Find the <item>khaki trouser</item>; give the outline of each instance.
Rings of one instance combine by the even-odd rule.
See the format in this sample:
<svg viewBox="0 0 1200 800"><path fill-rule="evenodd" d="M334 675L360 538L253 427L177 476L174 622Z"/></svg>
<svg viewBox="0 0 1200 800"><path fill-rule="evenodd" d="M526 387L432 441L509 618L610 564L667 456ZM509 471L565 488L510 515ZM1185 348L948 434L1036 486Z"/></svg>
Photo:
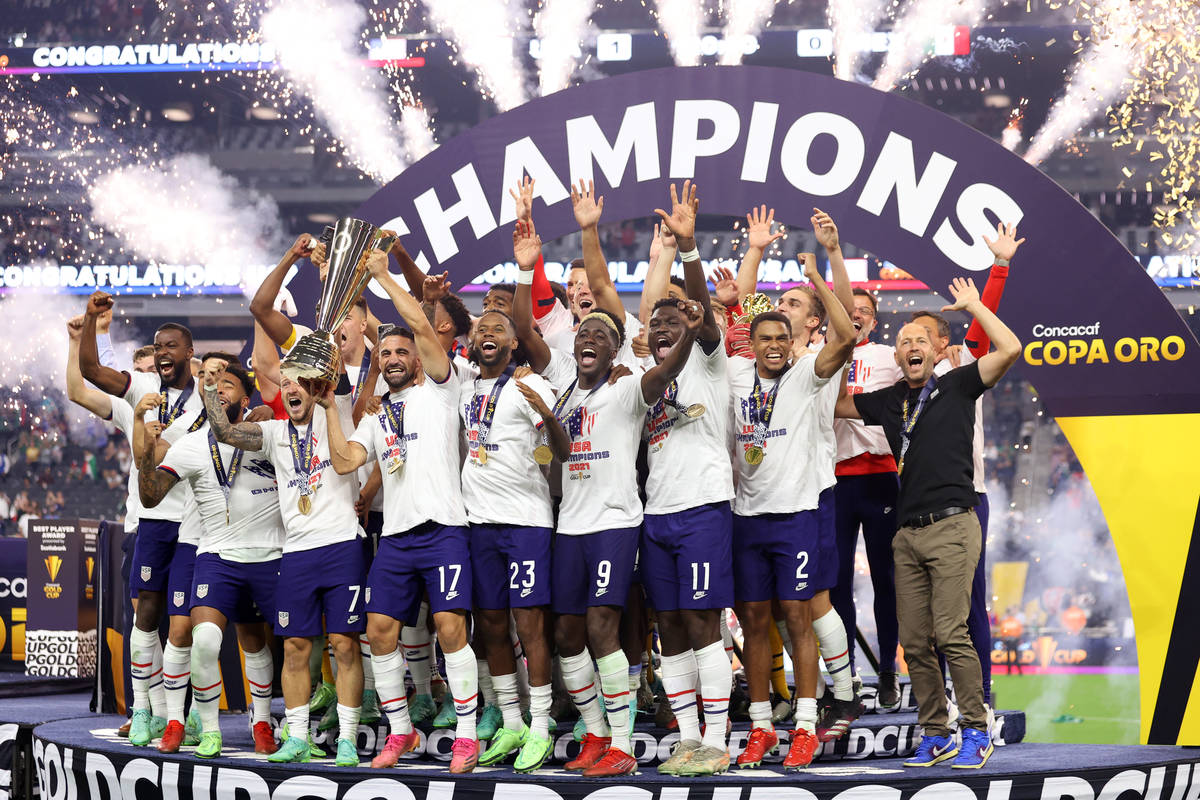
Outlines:
<svg viewBox="0 0 1200 800"><path fill-rule="evenodd" d="M976 514L972 511L952 516L922 528L900 527L893 541L896 597L900 639L918 707L918 720L927 735L944 736L949 734L947 700L937 650L944 655L948 663L962 720L960 727L986 730L986 720L980 664L968 633L967 620L970 607L973 575L980 555L981 531Z"/></svg>

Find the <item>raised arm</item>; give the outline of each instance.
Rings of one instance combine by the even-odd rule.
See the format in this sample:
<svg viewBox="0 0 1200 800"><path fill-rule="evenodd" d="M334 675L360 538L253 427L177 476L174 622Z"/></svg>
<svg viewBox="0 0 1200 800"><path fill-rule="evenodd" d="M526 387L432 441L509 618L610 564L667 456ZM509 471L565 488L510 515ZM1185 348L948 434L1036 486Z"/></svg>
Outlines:
<svg viewBox="0 0 1200 800"><path fill-rule="evenodd" d="M367 453L363 446L355 442L348 442L342 429L341 416L334 399L333 388L326 383L324 393L316 398L317 403L323 408L326 416L331 464L339 475L349 474L366 463Z"/></svg>
<svg viewBox="0 0 1200 800"><path fill-rule="evenodd" d="M532 299L533 272L537 263L541 260L541 241L536 232L532 218L527 222L518 221L514 227L513 238L514 257L520 269L514 296L513 313L518 339L528 357L530 366L538 374L549 365L551 358L550 348L535 329Z"/></svg>
<svg viewBox="0 0 1200 800"><path fill-rule="evenodd" d="M785 235L782 230L772 233L774 210L763 205L747 214L747 249L742 259L737 275L738 297L739 302L756 291L759 265L766 249L771 244Z"/></svg>
<svg viewBox="0 0 1200 800"><path fill-rule="evenodd" d="M814 207L814 214L810 219L817 241L825 249L830 261L833 280L833 293L849 316L854 313L853 292L841 250L838 230L830 215Z"/></svg>
<svg viewBox="0 0 1200 800"><path fill-rule="evenodd" d="M84 316L82 329L79 342L79 368L82 376L103 391L114 396L121 397L128 388L129 376L125 373L100 364L97 342L97 321L100 315L113 307L113 298L105 292L97 291L90 296Z"/></svg>
<svg viewBox="0 0 1200 800"><path fill-rule="evenodd" d="M704 315L699 304L694 299L680 303L680 310L684 318L685 328L679 339L660 363L645 372L641 378L642 397L649 405L657 402L663 395L670 383L676 379L686 363L698 334L704 323Z"/></svg>
<svg viewBox="0 0 1200 800"><path fill-rule="evenodd" d="M981 295L981 303L993 313L998 313L998 306L1004 290L1009 270L1009 265L1019 246L1025 239L1016 240L1016 225L997 224L997 238L993 240L984 237L985 241L994 254L994 262ZM978 360L990 349L990 341L978 319L973 319L964 338L964 344Z"/></svg>
<svg viewBox="0 0 1200 800"><path fill-rule="evenodd" d="M261 426L257 423L241 421L235 424L230 422L225 410L220 403L216 384L205 384L203 386L202 394L210 429L217 440L243 450L254 451L262 449L263 437Z"/></svg>
<svg viewBox="0 0 1200 800"><path fill-rule="evenodd" d="M695 225L698 209L697 186L685 179L681 196L677 195L674 183L670 188L672 207L670 214L661 209L654 210L661 216L663 228L671 231L679 247L684 269L685 290L689 298L700 306L703 322L697 334L698 340L705 346L706 352L711 353L711 346L720 341L720 331L714 316L707 284L695 242Z"/></svg>
<svg viewBox="0 0 1200 800"><path fill-rule="evenodd" d="M639 318L644 325L648 325L655 303L660 299L668 296L671 269L677 250L676 235L664 224L656 224L649 254L647 272L643 285L639 307Z"/></svg>
<svg viewBox="0 0 1200 800"><path fill-rule="evenodd" d="M598 230L598 223L603 210L603 197L596 195L592 181L585 182L581 179L578 187L571 185L571 197L575 218L581 229L583 259L589 287L598 307L613 314L619 319L624 319L624 307L609 274L606 260L601 249Z"/></svg>
<svg viewBox="0 0 1200 800"><path fill-rule="evenodd" d="M401 272L413 297L419 302L423 300L422 290L425 274L410 256L397 237L393 242L390 253L395 256L401 268Z"/></svg>
<svg viewBox="0 0 1200 800"><path fill-rule="evenodd" d="M373 277L386 292L402 317L414 335L418 353L425 374L440 383L448 378L451 367L451 363L447 354L439 342L432 326L422 310L421 305L416 299L397 284L388 271L386 254L375 251L368 258L367 266Z"/></svg>
<svg viewBox="0 0 1200 800"><path fill-rule="evenodd" d="M377 346L372 352L368 373L363 383L363 389L355 399L351 414L353 423L357 425L361 420L375 396L373 393L378 382L380 371Z"/></svg>
<svg viewBox="0 0 1200 800"><path fill-rule="evenodd" d="M254 324L252 359L255 381L264 404L272 402L279 395L281 382L279 350L277 346L257 319Z"/></svg>
<svg viewBox="0 0 1200 800"><path fill-rule="evenodd" d="M168 471L158 469L167 448L160 438L161 426L156 422L152 423L155 429L148 431L144 418L145 413L157 405L157 395L145 395L135 408L134 417L134 440L140 444L135 455L139 472L139 499L145 508L155 508L178 481L178 477Z"/></svg>
<svg viewBox="0 0 1200 800"><path fill-rule="evenodd" d="M977 362L981 381L988 387L993 386L1021 356L1021 344L1017 336L989 309L981 302L978 292L971 279L955 278L949 288L955 302L943 307L941 311L965 310L975 318L996 349L983 355Z"/></svg>
<svg viewBox="0 0 1200 800"><path fill-rule="evenodd" d="M250 308L251 313L277 346L286 347L293 336L293 325L286 315L275 309L274 302L282 289L284 280L291 267L300 259L311 256L319 258L311 246L313 240L309 234L301 234L276 266L266 277L260 285L251 301Z"/></svg>
<svg viewBox="0 0 1200 800"><path fill-rule="evenodd" d="M68 399L95 415L103 419L109 419L112 415L112 397L105 393L91 388L86 385L79 366L79 348L85 319L81 316L69 320L67 324L69 343L66 377L67 393Z"/></svg>
<svg viewBox="0 0 1200 800"><path fill-rule="evenodd" d="M815 255L811 253L803 253L799 256L805 263L805 274L827 310L828 320L828 334L826 344L817 355L815 371L820 378L832 378L846 363L856 343L853 325L845 309L827 285L817 266Z"/></svg>

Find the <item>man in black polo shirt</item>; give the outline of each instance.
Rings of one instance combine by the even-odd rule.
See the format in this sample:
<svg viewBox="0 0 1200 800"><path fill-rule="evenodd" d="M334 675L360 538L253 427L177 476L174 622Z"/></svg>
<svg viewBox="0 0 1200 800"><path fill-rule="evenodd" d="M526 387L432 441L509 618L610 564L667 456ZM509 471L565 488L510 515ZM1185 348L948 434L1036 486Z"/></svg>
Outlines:
<svg viewBox="0 0 1200 800"><path fill-rule="evenodd" d="M980 553L980 528L974 510L972 439L977 398L1000 379L1022 353L1017 336L983 305L972 280L956 278L950 288L954 303L941 310L965 310L976 318L997 349L970 364L934 377L935 348L925 327L906 323L896 338L896 357L904 379L885 389L856 395L840 394L835 415L883 426L900 471L899 528L893 542L900 640L904 649L924 735L915 755L904 765L928 767L956 756L955 768L981 768L993 752L987 728L979 660L969 638L967 624L973 575ZM960 753L947 725L947 702L936 650L947 657L962 717L962 745Z"/></svg>

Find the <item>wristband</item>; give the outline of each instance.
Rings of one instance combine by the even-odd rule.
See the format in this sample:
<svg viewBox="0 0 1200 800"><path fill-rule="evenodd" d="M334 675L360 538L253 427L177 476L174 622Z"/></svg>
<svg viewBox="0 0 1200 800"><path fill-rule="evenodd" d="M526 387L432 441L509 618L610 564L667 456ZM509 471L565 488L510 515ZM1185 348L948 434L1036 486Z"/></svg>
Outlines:
<svg viewBox="0 0 1200 800"><path fill-rule="evenodd" d="M678 255L681 261L685 263L691 261L700 259L698 248L694 247L691 250L678 252Z"/></svg>
<svg viewBox="0 0 1200 800"><path fill-rule="evenodd" d="M997 266L1007 267L1010 265L1010 261L1007 259L1003 259L998 257L994 259L994 264Z"/></svg>
<svg viewBox="0 0 1200 800"><path fill-rule="evenodd" d="M534 278L534 274L533 270L519 270L515 283L519 285L532 285Z"/></svg>

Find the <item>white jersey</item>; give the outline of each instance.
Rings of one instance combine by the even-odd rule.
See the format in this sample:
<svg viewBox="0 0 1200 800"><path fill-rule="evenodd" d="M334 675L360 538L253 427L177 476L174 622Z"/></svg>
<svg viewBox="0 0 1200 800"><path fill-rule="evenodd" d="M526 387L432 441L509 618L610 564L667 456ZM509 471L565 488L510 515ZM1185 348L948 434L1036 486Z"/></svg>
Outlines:
<svg viewBox="0 0 1200 800"><path fill-rule="evenodd" d="M200 427L196 423L203 411L202 388L194 379L189 390L167 389L167 410L173 409L183 393L189 393L180 412L162 434L163 440L169 443L176 441L194 427ZM184 513L191 500L190 490L185 484L177 484L154 509L143 510L141 517L183 523ZM145 394L161 394L161 378L155 373L135 373L129 373L129 383L122 396L132 410ZM148 421L159 419L158 411L150 411L144 418ZM197 531L192 526L189 530L189 539Z"/></svg>
<svg viewBox="0 0 1200 800"><path fill-rule="evenodd" d="M131 457L127 490L126 510L124 526L126 531L135 531L142 512L142 507L140 501L139 478L137 459ZM110 418L114 426L125 435L132 451L134 413L133 407L115 397L111 403L111 414Z"/></svg>
<svg viewBox="0 0 1200 800"><path fill-rule="evenodd" d="M636 462L641 430L648 407L641 390L641 375L627 375L610 384L605 380L588 391L575 386L561 405L558 415L571 440L571 452L562 474L563 494L557 529L558 534L577 535L609 530L637 527L642 523L642 505L637 491Z"/></svg>
<svg viewBox="0 0 1200 800"><path fill-rule="evenodd" d="M368 464L377 460L381 464L384 502L383 536L402 533L430 520L445 526L465 526L467 518L460 485L458 404L461 383L455 368L451 368L446 380L440 383L427 376L422 385L411 384L399 392L391 392L384 400L384 407L377 415L364 415L349 441L365 448ZM403 436L402 443L387 414L388 403L396 407L392 415ZM390 466L404 448L404 467L392 472Z"/></svg>
<svg viewBox="0 0 1200 800"><path fill-rule="evenodd" d="M361 532L354 509L359 489L356 474L338 475L331 465L327 432L326 410L314 404L311 425L295 425L302 450L306 438L312 441L308 481L314 492L311 496L311 511L307 516L299 511L301 477L297 473L290 444L289 420L270 420L259 423L263 436L262 451L275 467L278 487L278 498L286 534L283 553L308 550L357 538ZM348 396L339 396L335 402L343 424L347 429L352 423Z"/></svg>
<svg viewBox="0 0 1200 800"><path fill-rule="evenodd" d="M768 421L761 464L753 465L746 460L745 454L754 444L754 423L751 397L755 389L756 362L741 358L730 359L729 368L735 448L734 462L737 473L737 487L733 507L734 513L746 516L770 513L790 513L817 508L821 492L835 484L834 469L835 447L832 431L835 405L840 386L837 381L818 377L815 372L816 354L801 356L779 379L760 379L761 392L768 397L775 391L774 405Z"/></svg>
<svg viewBox="0 0 1200 800"><path fill-rule="evenodd" d="M574 326L573 314L555 297L551 297L552 303L549 309L541 316L536 316L537 308L534 309L536 323L543 338L560 335L565 331L571 331Z"/></svg>
<svg viewBox="0 0 1200 800"><path fill-rule="evenodd" d="M359 392L358 382L364 367L346 362L346 372L349 383L354 389L351 396L352 402L357 401ZM375 466L369 461L356 472L359 481L360 489L367 484ZM362 387L361 391L367 391L377 395L387 391L386 381L379 374L374 387ZM373 499L370 511L383 512L383 491L377 491Z"/></svg>
<svg viewBox="0 0 1200 800"><path fill-rule="evenodd" d="M279 557L285 537L278 497L274 466L262 451L242 451L241 460L227 501L218 479L208 429L203 429L186 435L171 446L159 467L191 486L203 527L197 553L218 553L232 561L264 561ZM231 445L218 444L222 470L228 474L239 451Z"/></svg>
<svg viewBox="0 0 1200 800"><path fill-rule="evenodd" d="M983 456L985 443L983 424L983 395L976 399L975 420L973 438L973 459L974 473L973 480L974 488L977 493L987 493ZM939 377L954 368L948 358L935 364L934 374ZM961 361L960 366L965 366L977 360L967 347L963 346L961 350Z"/></svg>
<svg viewBox="0 0 1200 800"><path fill-rule="evenodd" d="M893 385L904 377L895 359L895 349L881 344L872 343L868 340L856 345L846 369L847 375L847 391L850 395L873 391ZM841 462L866 453L891 457L892 453L882 426L868 426L859 419L835 419L834 428L837 445L837 461Z"/></svg>
<svg viewBox="0 0 1200 800"><path fill-rule="evenodd" d="M473 523L552 527L553 519L549 487L532 453L542 442L542 420L511 379L506 380L498 395L485 443L486 463L481 464L477 456L481 425L498 379L477 379L462 382L459 410L467 437L468 455L462 467L461 484L469 521ZM536 375L528 375L520 382L537 393L549 409L554 407L555 398L548 381Z"/></svg>
<svg viewBox="0 0 1200 800"><path fill-rule="evenodd" d="M614 359L614 363L626 366L637 375L654 366L653 358L648 357L640 358L633 354L631 341L642 332L643 326L639 319L626 311L623 322L625 338ZM543 338L551 348L573 355L576 331L576 327L572 327L552 335L547 335Z"/></svg>
<svg viewBox="0 0 1200 800"><path fill-rule="evenodd" d="M706 409L700 418L691 419L667 403L661 402L652 406L645 419L649 472L647 479L645 514L665 514L732 499L734 490L728 456L729 398L726 355L723 342L718 342L711 354L706 353L697 341L677 381L673 399L682 406L701 404Z"/></svg>

